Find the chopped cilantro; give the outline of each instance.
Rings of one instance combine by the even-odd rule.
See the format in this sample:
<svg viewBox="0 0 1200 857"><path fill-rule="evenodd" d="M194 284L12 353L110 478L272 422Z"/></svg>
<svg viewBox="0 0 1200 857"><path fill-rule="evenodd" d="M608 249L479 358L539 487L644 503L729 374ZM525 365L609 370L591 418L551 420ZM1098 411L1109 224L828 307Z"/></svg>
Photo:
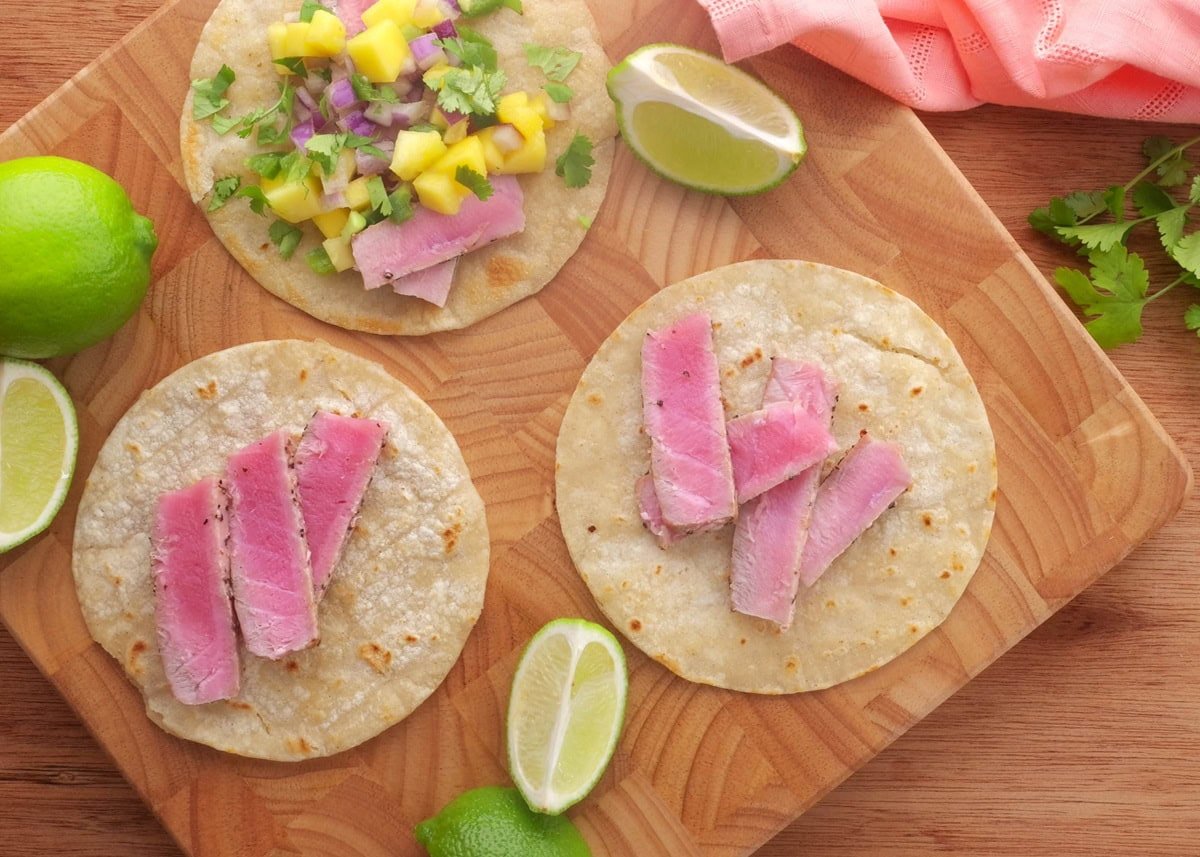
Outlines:
<svg viewBox="0 0 1200 857"><path fill-rule="evenodd" d="M245 161L246 168L263 178L270 179L276 178L283 167L283 160L289 156L279 152L267 152L252 156Z"/></svg>
<svg viewBox="0 0 1200 857"><path fill-rule="evenodd" d="M415 133L422 133L435 132L441 135L441 129L430 123L420 123L415 125L410 126L408 130Z"/></svg>
<svg viewBox="0 0 1200 857"><path fill-rule="evenodd" d="M455 180L466 187L481 201L485 201L493 195L493 187L486 177L465 165L461 165L456 169Z"/></svg>
<svg viewBox="0 0 1200 857"><path fill-rule="evenodd" d="M314 16L317 11L324 11L332 14L332 10L325 6L315 0L304 0L301 7L299 20L306 23L311 22Z"/></svg>
<svg viewBox="0 0 1200 857"><path fill-rule="evenodd" d="M308 265L314 272L324 275L336 273L336 269L332 262L326 249L322 246L318 246L306 254L305 258Z"/></svg>
<svg viewBox="0 0 1200 857"><path fill-rule="evenodd" d="M549 80L562 83L568 77L578 64L582 57L582 53L561 47L553 48L548 48L534 44L525 44L524 49L528 62L532 66L540 68Z"/></svg>
<svg viewBox="0 0 1200 857"><path fill-rule="evenodd" d="M291 258L299 245L303 235L300 229L282 220L276 220L269 228L269 236L271 243L277 247L282 258L286 260Z"/></svg>
<svg viewBox="0 0 1200 857"><path fill-rule="evenodd" d="M215 115L229 105L229 100L224 97L231 84L237 79L233 70L225 64L213 78L193 80L191 86L195 94L193 101L193 119L201 120Z"/></svg>
<svg viewBox="0 0 1200 857"><path fill-rule="evenodd" d="M478 66L489 71L495 71L498 66L497 52L491 42L482 35L465 27L459 27L457 37L437 40L445 52L457 58L463 66Z"/></svg>
<svg viewBox="0 0 1200 857"><path fill-rule="evenodd" d="M543 87L549 97L557 103L565 103L571 100L573 96L573 91L567 84L551 82L547 84Z"/></svg>
<svg viewBox="0 0 1200 857"><path fill-rule="evenodd" d="M284 57L286 58L275 59L273 63L283 67L293 74L303 78L307 76L307 71L302 57Z"/></svg>
<svg viewBox="0 0 1200 857"><path fill-rule="evenodd" d="M403 223L413 216L412 194L409 185L402 184L387 197L392 209L388 219L397 224Z"/></svg>
<svg viewBox="0 0 1200 857"><path fill-rule="evenodd" d="M378 87L372 84L363 74L355 73L350 76L351 85L357 99L361 101L372 102L381 102L391 104L399 103L399 97L393 88L385 87Z"/></svg>
<svg viewBox="0 0 1200 857"><path fill-rule="evenodd" d="M212 212L222 208L235 193L241 185L241 177L232 175L216 180L213 187L211 200L207 210Z"/></svg>
<svg viewBox="0 0 1200 857"><path fill-rule="evenodd" d="M305 150L309 158L318 165L325 176L330 176L336 171L341 152L344 145L344 134L319 134L310 138L305 145Z"/></svg>
<svg viewBox="0 0 1200 857"><path fill-rule="evenodd" d="M484 116L495 114L497 109L496 100L505 84L506 76L502 70L487 71L480 67L454 67L439 76L430 78L426 82L437 94L438 105L443 111Z"/></svg>
<svg viewBox="0 0 1200 857"><path fill-rule="evenodd" d="M367 187L371 208L370 214L367 218L369 223L374 223L389 217L393 212L391 201L381 177L373 176L367 180Z"/></svg>
<svg viewBox="0 0 1200 857"><path fill-rule="evenodd" d="M236 196L247 198L251 209L257 215L264 216L269 203L265 194L261 187L257 185L246 185L239 189Z"/></svg>
<svg viewBox="0 0 1200 857"><path fill-rule="evenodd" d="M585 187L591 181L591 168L595 162L592 156L593 145L589 138L581 134L577 133L567 148L556 162L556 174L564 179L566 186L573 188Z"/></svg>

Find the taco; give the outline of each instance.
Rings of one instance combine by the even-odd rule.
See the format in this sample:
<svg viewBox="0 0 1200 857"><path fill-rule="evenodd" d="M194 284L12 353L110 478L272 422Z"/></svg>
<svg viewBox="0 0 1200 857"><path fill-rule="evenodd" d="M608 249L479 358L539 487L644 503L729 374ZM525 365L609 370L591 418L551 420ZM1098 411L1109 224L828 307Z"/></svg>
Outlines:
<svg viewBox="0 0 1200 857"><path fill-rule="evenodd" d="M718 269L668 287L633 312L601 346L581 378L563 420L557 447L557 508L572 560L606 616L640 649L686 679L741 691L776 694L815 690L854 678L892 660L940 624L963 593L982 557L994 516L997 478L993 436L976 386L946 333L911 301L867 278L838 269L794 261L751 261ZM748 556L769 564L758 582L737 579ZM783 610L762 609L790 579Z"/></svg>
<svg viewBox="0 0 1200 857"><path fill-rule="evenodd" d="M311 315L344 328L384 334L420 334L468 326L542 289L578 248L603 199L611 168L616 122L603 82L609 66L585 0L526 0L522 13L502 7L478 17L459 17L458 5L447 0L346 0L326 6L299 0L221 0L203 31L190 68L194 82L180 119L183 177L221 242L264 288Z"/></svg>
<svg viewBox="0 0 1200 857"><path fill-rule="evenodd" d="M78 597L91 634L143 692L149 717L168 732L227 752L275 760L298 760L328 755L356 746L405 717L436 689L458 656L483 606L490 545L482 503L457 446L440 419L410 390L376 364L321 343L289 341L248 344L206 356L176 371L145 394L118 423L97 458L80 503L72 559ZM185 526L190 509L223 508L214 490L217 477L229 482L228 468L246 463L246 455L267 459L279 455L280 435L299 440L306 426L327 444L333 430L324 421L358 419L372 432L362 442L373 446L369 481L351 526L348 514L324 523L305 497L304 520L313 539L311 555L319 568L322 556L336 550L332 572L305 595L319 627L261 655L250 654L246 607L282 612L280 598L241 597L235 567L234 599L242 628L240 640L229 634L229 600L210 600L213 626L203 679L221 685L202 687L180 700L179 652L160 644L164 625L173 617L155 616L175 558L165 551L164 530ZM227 544L236 555L238 539L237 503L231 513L212 515L225 535L197 538L179 548L192 553L182 559L211 563ZM304 434L294 468L302 491L307 481L320 479L319 467L302 451L313 442ZM308 549L292 560L308 587L313 585ZM212 534L207 512L196 533ZM290 550L296 524L279 550ZM220 582L212 582L206 593L219 592ZM326 491L333 506L342 498Z"/></svg>

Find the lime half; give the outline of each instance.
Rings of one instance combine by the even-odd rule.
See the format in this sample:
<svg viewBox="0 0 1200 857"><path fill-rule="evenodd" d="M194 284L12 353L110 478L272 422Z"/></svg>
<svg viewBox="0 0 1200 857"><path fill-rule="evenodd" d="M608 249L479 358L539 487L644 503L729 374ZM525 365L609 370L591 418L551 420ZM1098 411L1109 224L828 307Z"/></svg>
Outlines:
<svg viewBox="0 0 1200 857"><path fill-rule="evenodd" d="M78 446L78 431L75 411L67 392L49 371L39 365L18 360L0 359L0 554L21 544L47 528L64 502L74 470Z"/></svg>
<svg viewBox="0 0 1200 857"><path fill-rule="evenodd" d="M616 104L621 135L639 157L658 175L696 190L731 195L755 193L776 186L796 168L807 150L800 121L790 106L754 77L710 55L681 45L655 44L638 48L608 74L608 92Z"/></svg>
<svg viewBox="0 0 1200 857"><path fill-rule="evenodd" d="M586 796L601 777L615 749L623 724L628 684L624 654L617 640L604 627L579 619L559 619L543 627L528 644L515 673L508 710L507 743L512 778L531 808L546 814L559 814Z"/></svg>
<svg viewBox="0 0 1200 857"><path fill-rule="evenodd" d="M475 789L461 794L434 816L417 825L414 834L418 842L425 847L431 857L590 857L590 850L579 832L567 818L533 813L515 789L490 786Z"/></svg>

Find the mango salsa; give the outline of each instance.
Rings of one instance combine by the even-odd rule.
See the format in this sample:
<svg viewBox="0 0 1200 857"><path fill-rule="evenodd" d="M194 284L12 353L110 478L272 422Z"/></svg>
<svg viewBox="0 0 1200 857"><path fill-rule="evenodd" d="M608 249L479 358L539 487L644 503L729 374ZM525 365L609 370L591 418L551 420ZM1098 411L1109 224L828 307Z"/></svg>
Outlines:
<svg viewBox="0 0 1200 857"><path fill-rule="evenodd" d="M527 139L544 130L543 122L536 109L530 104L530 100L526 92L521 91L508 94L502 97L497 103L497 115L500 122L513 125Z"/></svg>
<svg viewBox="0 0 1200 857"><path fill-rule="evenodd" d="M411 51L397 24L388 18L347 41L346 49L357 69L372 83L390 83L396 81L407 64L411 62Z"/></svg>
<svg viewBox="0 0 1200 857"><path fill-rule="evenodd" d="M493 126L480 130L477 135L480 141L488 171L494 173L499 171L503 165L505 157L504 152L494 143L493 138L496 128Z"/></svg>
<svg viewBox="0 0 1200 857"><path fill-rule="evenodd" d="M391 20L399 27L403 28L412 24L413 14L417 4L417 0L379 0L362 13L361 18L367 27L371 27L385 20Z"/></svg>
<svg viewBox="0 0 1200 857"><path fill-rule="evenodd" d="M340 208L314 216L312 219L314 223L326 238L333 238L340 235L349 220L350 210L346 208Z"/></svg>
<svg viewBox="0 0 1200 857"><path fill-rule="evenodd" d="M271 208L281 219L294 224L310 219L322 213L322 188L316 177L310 175L302 181L278 183L264 181L262 187L266 198Z"/></svg>
<svg viewBox="0 0 1200 857"><path fill-rule="evenodd" d="M513 174L536 173L542 172L546 168L547 150L545 132L539 129L535 134L527 137L521 148L506 155L502 167L493 171L499 174Z"/></svg>
<svg viewBox="0 0 1200 857"><path fill-rule="evenodd" d="M420 9L415 10L411 23L418 28L427 29L431 28L446 17L437 7L436 4L432 4L422 5Z"/></svg>
<svg viewBox="0 0 1200 857"><path fill-rule="evenodd" d="M397 136L391 167L391 171L404 181L411 181L446 153L447 147L439 134L435 131L400 131Z"/></svg>
<svg viewBox="0 0 1200 857"><path fill-rule="evenodd" d="M322 244L336 271L341 272L351 269L354 265L354 260L350 237L330 237Z"/></svg>
<svg viewBox="0 0 1200 857"><path fill-rule="evenodd" d="M338 17L324 10L317 10L311 20L304 47L304 56L313 57L333 57L343 52L346 46L346 28Z"/></svg>
<svg viewBox="0 0 1200 857"><path fill-rule="evenodd" d="M360 212L369 210L371 206L368 184L368 179L363 176L349 183L344 193L346 203L353 211Z"/></svg>
<svg viewBox="0 0 1200 857"><path fill-rule="evenodd" d="M428 170L419 175L412 183L421 204L439 213L449 215L457 214L464 200L471 192L445 173Z"/></svg>
<svg viewBox="0 0 1200 857"><path fill-rule="evenodd" d="M453 179L456 175L457 169L461 166L465 166L481 175L487 175L487 166L481 140L476 136L472 135L453 145L446 152L430 169L435 172L440 172Z"/></svg>

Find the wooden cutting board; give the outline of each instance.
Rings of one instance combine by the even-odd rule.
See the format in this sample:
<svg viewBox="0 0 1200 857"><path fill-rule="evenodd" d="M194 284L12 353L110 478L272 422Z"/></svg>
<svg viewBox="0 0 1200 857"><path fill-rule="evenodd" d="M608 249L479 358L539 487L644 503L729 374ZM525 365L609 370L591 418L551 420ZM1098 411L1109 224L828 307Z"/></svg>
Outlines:
<svg viewBox="0 0 1200 857"><path fill-rule="evenodd" d="M780 50L748 64L795 105L805 121L813 152L793 181L769 195L730 204L662 184L621 150L607 201L584 247L546 291L467 331L401 341L346 333L310 319L261 291L223 252L182 188L175 135L192 46L215 0L180 1L167 7L0 139L0 160L43 151L79 158L114 174L160 228L154 287L140 315L108 344L53 364L79 404L82 434L79 473L86 474L110 428L141 391L186 361L236 343L285 336L319 337L378 360L430 401L458 437L486 502L495 544L487 607L460 661L437 694L404 723L353 752L294 766L237 759L168 737L151 725L118 666L87 637L68 569L79 481L50 534L0 560L0 617L76 710L186 851L194 855L417 854L410 827L467 786L504 781L500 715L519 647L541 623L557 615L600 617L563 548L552 506L553 443L570 390L593 350L628 311L662 285L727 262L756 257L803 257L861 271L913 297L946 327L978 381L996 432L1001 478L995 534L980 572L947 623L890 666L836 689L792 698L750 697L684 683L628 646L632 685L628 726L613 766L594 795L573 813L598 855L745 854L768 838L1109 568L1178 509L1192 476L1175 447L909 111L792 50ZM611 57L662 38L714 48L704 17L687 1L596 3L595 7Z"/></svg>

